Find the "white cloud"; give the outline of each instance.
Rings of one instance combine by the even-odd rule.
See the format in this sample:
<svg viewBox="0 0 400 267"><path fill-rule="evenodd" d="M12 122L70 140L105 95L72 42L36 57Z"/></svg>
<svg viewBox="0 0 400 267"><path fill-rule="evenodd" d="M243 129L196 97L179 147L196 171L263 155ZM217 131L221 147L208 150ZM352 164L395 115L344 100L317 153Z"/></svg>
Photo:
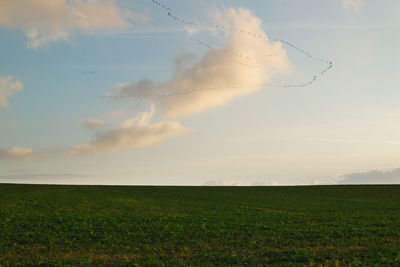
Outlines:
<svg viewBox="0 0 400 267"><path fill-rule="evenodd" d="M311 183L311 185L322 185L323 184L320 180L316 179L314 179Z"/></svg>
<svg viewBox="0 0 400 267"><path fill-rule="evenodd" d="M275 180L266 180L262 179L256 180L253 182L250 181L244 182L239 181L230 179L223 179L219 180L214 180L208 181L203 185L208 186L294 186L301 185L305 186L316 185L333 185L338 184L338 182L333 180L325 181L315 179L308 183L300 184L290 184L279 182Z"/></svg>
<svg viewBox="0 0 400 267"><path fill-rule="evenodd" d="M258 180L252 183L248 182L241 182L236 180L228 179L223 179L219 180L216 180L208 181L204 184L207 186L283 186L283 184L279 183L280 182L274 181Z"/></svg>
<svg viewBox="0 0 400 267"><path fill-rule="evenodd" d="M129 20L140 20L145 18L130 12L119 8L113 0L29 0L17 1L0 0L0 26L7 28L16 28L22 30L29 39L28 46L33 47L37 47L42 46L50 42L67 39L72 31L77 30L87 33L100 30L109 31L117 31L125 29L129 26Z"/></svg>
<svg viewBox="0 0 400 267"><path fill-rule="evenodd" d="M15 146L8 149L1 149L0 152L0 160L16 160L29 162L37 160L41 158L41 156L35 153L33 149L31 148L21 147Z"/></svg>
<svg viewBox="0 0 400 267"><path fill-rule="evenodd" d="M328 180L324 179L324 180L315 179L313 180L308 184L311 185L334 185L338 184L337 180L332 179Z"/></svg>
<svg viewBox="0 0 400 267"><path fill-rule="evenodd" d="M84 123L83 122L83 127L87 128L88 129L93 129L91 130L101 128L110 124L104 121L98 120L89 120Z"/></svg>
<svg viewBox="0 0 400 267"><path fill-rule="evenodd" d="M270 181L262 180L258 180L256 181L251 185L254 186L281 186L282 184L276 181Z"/></svg>
<svg viewBox="0 0 400 267"><path fill-rule="evenodd" d="M245 186L244 184L238 181L227 179L221 179L223 180L209 181L204 184L207 186Z"/></svg>
<svg viewBox="0 0 400 267"><path fill-rule="evenodd" d="M236 31L226 31L229 42L224 48L208 51L201 60L195 61L192 55L183 55L177 58L175 64L175 73L168 82L158 84L150 80L143 80L136 83L129 83L121 84L116 95L125 96L132 96L140 98L147 98L159 94L168 94L173 96L158 98L158 104L166 117L181 117L201 112L213 108L221 106L238 97L250 94L262 88L261 84L265 83L278 73L270 70L277 67L279 71L287 71L290 65L287 55L280 42L272 42L268 40L266 35L262 30L261 20L253 15L249 10L232 8L219 12L214 12L214 18L218 24L239 29L246 29L267 39L257 38L250 35ZM246 56L246 59L239 57L233 53L240 53ZM268 56L268 54L276 54L277 56ZM244 64L252 66L253 67L244 66Z"/></svg>
<svg viewBox="0 0 400 267"><path fill-rule="evenodd" d="M390 170L381 170L373 169L368 171L362 172L357 172L343 175L339 176L340 181L338 182L341 184L400 184L400 168L396 169Z"/></svg>
<svg viewBox="0 0 400 267"><path fill-rule="evenodd" d="M342 0L342 7L347 11L353 12L357 12L361 10L361 9L364 5L365 4L364 0Z"/></svg>
<svg viewBox="0 0 400 267"><path fill-rule="evenodd" d="M152 108L150 111L141 113L136 117L125 121L117 128L97 134L91 142L75 146L68 150L69 155L74 156L82 156L100 154L129 148L133 149L138 148L148 147L158 143L162 140L167 138L184 134L188 132L189 130L180 125L178 122L170 121L164 121L156 123L152 123L151 120L154 115L154 111Z"/></svg>
<svg viewBox="0 0 400 267"><path fill-rule="evenodd" d="M0 77L0 108L4 108L9 106L8 98L10 97L17 92L22 90L23 89L23 85L21 81L16 80L13 76L9 75L10 76Z"/></svg>

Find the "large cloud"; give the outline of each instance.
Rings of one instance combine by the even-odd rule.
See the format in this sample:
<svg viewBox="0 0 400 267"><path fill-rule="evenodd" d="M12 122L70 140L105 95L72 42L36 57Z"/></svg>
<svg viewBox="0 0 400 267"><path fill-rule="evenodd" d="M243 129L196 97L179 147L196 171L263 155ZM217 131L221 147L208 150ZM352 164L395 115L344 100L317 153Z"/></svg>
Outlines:
<svg viewBox="0 0 400 267"><path fill-rule="evenodd" d="M156 123L152 123L151 120L154 115L154 111L153 109L147 112L144 112L133 118L125 121L117 128L97 134L91 142L75 146L69 149L68 153L72 156L80 156L100 154L108 152L120 150L128 148L141 148L151 146L166 138L181 135L189 131L177 122L171 121L165 121Z"/></svg>
<svg viewBox="0 0 400 267"><path fill-rule="evenodd" d="M8 106L9 105L8 98L17 92L22 90L23 88L23 84L12 76L8 76L4 77L0 77L0 108L4 108Z"/></svg>
<svg viewBox="0 0 400 267"><path fill-rule="evenodd" d="M228 42L224 48L209 50L200 60L196 61L189 55L184 55L177 58L175 64L175 73L168 82L158 84L150 80L143 80L136 83L127 83L119 85L119 91L115 94L119 96L131 96L141 98L151 97L157 94L169 94L169 97L160 97L158 104L166 117L181 117L201 112L211 108L222 106L234 98L250 94L262 88L262 84L270 80L277 72L287 70L290 64L286 52L282 47L280 42L270 42L262 29L261 20L253 15L249 10L230 8L222 12L218 11L213 14L217 23L229 28L244 29L262 37L258 38L249 34L239 31L226 31ZM278 71L270 70L278 67Z"/></svg>
<svg viewBox="0 0 400 267"><path fill-rule="evenodd" d="M358 172L344 175L340 176L341 180L339 183L344 184L400 184L400 168L397 169L389 170L378 170L374 169L369 171L363 172Z"/></svg>
<svg viewBox="0 0 400 267"><path fill-rule="evenodd" d="M32 148L21 147L15 146L8 149L0 149L0 160L15 160L24 161L28 162L37 160L41 158L37 153L36 154Z"/></svg>
<svg viewBox="0 0 400 267"><path fill-rule="evenodd" d="M128 19L140 19L140 16L135 15L130 12L120 9L113 0L15 0L0 0L0 26L8 28L17 28L23 31L30 40L27 46L34 47L41 46L49 42L67 39L73 30L79 30L85 32L91 32L99 30L104 30L111 31L124 29L129 26Z"/></svg>

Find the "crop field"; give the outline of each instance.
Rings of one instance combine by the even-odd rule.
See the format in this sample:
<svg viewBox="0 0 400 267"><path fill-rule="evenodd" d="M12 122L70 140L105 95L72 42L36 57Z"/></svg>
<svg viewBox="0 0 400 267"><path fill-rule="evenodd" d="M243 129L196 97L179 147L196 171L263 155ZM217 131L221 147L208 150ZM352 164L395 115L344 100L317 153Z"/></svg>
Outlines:
<svg viewBox="0 0 400 267"><path fill-rule="evenodd" d="M126 187L23 185L2 184L0 188L0 266L33 265L71 266L82 265L154 266L256 266L268 265L275 266L400 266L400 186L324 186L302 187Z"/></svg>

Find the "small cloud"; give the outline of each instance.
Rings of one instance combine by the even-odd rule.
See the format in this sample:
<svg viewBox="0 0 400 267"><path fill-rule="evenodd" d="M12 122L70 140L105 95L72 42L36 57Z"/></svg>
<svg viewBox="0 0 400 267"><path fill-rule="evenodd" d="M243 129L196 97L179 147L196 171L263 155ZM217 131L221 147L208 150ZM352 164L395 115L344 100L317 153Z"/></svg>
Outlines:
<svg viewBox="0 0 400 267"><path fill-rule="evenodd" d="M202 30L197 27L186 26L185 28L186 32L190 35L193 35L197 33L202 32L200 31Z"/></svg>
<svg viewBox="0 0 400 267"><path fill-rule="evenodd" d="M164 121L156 123L152 123L151 120L154 115L153 107L150 111L141 113L136 117L124 121L118 128L97 134L91 142L75 146L68 150L69 155L74 156L83 156L100 154L129 148L132 149L148 147L158 143L163 140L170 137L177 136L187 133L189 129L185 128L175 121Z"/></svg>
<svg viewBox="0 0 400 267"><path fill-rule="evenodd" d="M262 179L254 181L253 183L249 182L243 182L235 180L229 179L223 179L219 180L208 181L203 185L208 186L282 186L285 184L282 184L276 181L272 180L273 181L261 180Z"/></svg>
<svg viewBox="0 0 400 267"><path fill-rule="evenodd" d="M22 90L24 86L21 82L14 78L13 76L9 75L10 76L1 77L0 75L0 108L5 108L9 106L8 98L15 94L17 92Z"/></svg>
<svg viewBox="0 0 400 267"><path fill-rule="evenodd" d="M315 179L311 182L311 185L320 185L323 183L319 180Z"/></svg>
<svg viewBox="0 0 400 267"><path fill-rule="evenodd" d="M224 180L209 181L204 184L207 186L245 186L244 184L238 181L227 179L222 179Z"/></svg>
<svg viewBox="0 0 400 267"><path fill-rule="evenodd" d="M281 186L282 184L276 181L270 181L262 180L258 180L256 181L251 185L254 186Z"/></svg>
<svg viewBox="0 0 400 267"><path fill-rule="evenodd" d="M0 160L16 160L28 162L34 161L40 159L41 157L40 155L36 154L32 148L14 146L8 149L1 149L0 152Z"/></svg>
<svg viewBox="0 0 400 267"><path fill-rule="evenodd" d="M308 185L333 185L337 184L337 181L333 180L323 180L315 179L311 181Z"/></svg>
<svg viewBox="0 0 400 267"><path fill-rule="evenodd" d="M193 35L198 34L204 32L209 32L213 35L217 35L217 30L214 28L201 28L193 26L187 26L186 25L185 30L188 35Z"/></svg>
<svg viewBox="0 0 400 267"><path fill-rule="evenodd" d="M346 11L353 12L359 12L361 10L365 3L364 0L342 0L342 6Z"/></svg>
<svg viewBox="0 0 400 267"><path fill-rule="evenodd" d="M117 118L122 116L126 113L125 112L123 109L120 109L116 110L109 114L109 117L113 118Z"/></svg>
<svg viewBox="0 0 400 267"><path fill-rule="evenodd" d="M381 170L373 169L368 171L362 172L358 172L342 175L339 176L339 184L400 184L400 168L389 170Z"/></svg>
<svg viewBox="0 0 400 267"><path fill-rule="evenodd" d="M98 120L89 120L84 123L83 122L83 127L88 128L86 129L90 129L92 130L104 127L110 124L104 121Z"/></svg>

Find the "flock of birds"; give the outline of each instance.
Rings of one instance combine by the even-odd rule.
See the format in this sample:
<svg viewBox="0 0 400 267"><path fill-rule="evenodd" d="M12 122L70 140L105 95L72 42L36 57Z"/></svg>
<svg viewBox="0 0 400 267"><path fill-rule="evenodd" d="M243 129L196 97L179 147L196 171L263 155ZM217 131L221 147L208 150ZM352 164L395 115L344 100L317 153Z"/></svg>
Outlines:
<svg viewBox="0 0 400 267"><path fill-rule="evenodd" d="M197 27L234 32L248 35L254 38L257 38L266 41L271 41L280 42L282 45L292 49L297 52L318 63L324 64L324 68L319 72L313 75L309 81L296 84L288 84L284 83L280 84L273 82L258 84L254 84L240 85L224 87L223 89L233 89L272 86L281 88L298 87L305 87L310 85L317 81L320 76L325 74L334 67L332 61L317 57L287 41L275 38L269 38L262 34L252 32L242 29L215 24L209 24L189 21L178 16L175 13L171 8L156 0L150 0L155 4L162 8L171 19L187 26L193 27ZM198 44L208 49L228 54L242 60L251 60L251 58L236 51L218 48L208 44L200 40L189 38L189 40ZM189 95L198 91L211 90L217 90L222 88L220 87L211 87L209 88L194 88L190 90L182 92L177 92L161 94L155 94L151 97L165 97ZM233 60L234 63L250 68L265 69L271 71L277 71L278 67L274 67L259 65L254 65L237 60ZM112 96L102 96L102 98L115 98L119 99L128 98L137 98L137 96L130 96L124 95L116 96L110 95ZM273 57L279 56L279 53L269 53L264 56Z"/></svg>

